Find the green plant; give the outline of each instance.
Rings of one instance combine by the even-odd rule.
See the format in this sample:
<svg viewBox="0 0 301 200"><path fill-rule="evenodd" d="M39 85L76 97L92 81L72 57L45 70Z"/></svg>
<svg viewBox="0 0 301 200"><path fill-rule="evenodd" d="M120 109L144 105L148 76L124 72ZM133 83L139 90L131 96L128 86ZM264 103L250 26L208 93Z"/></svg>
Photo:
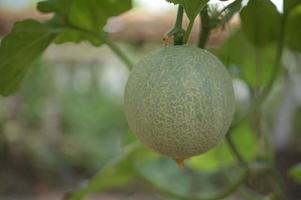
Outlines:
<svg viewBox="0 0 301 200"><path fill-rule="evenodd" d="M227 27L228 22L236 13L240 13L241 23L241 29L232 35L219 50L212 50L224 64L239 69L233 75L247 82L251 92L251 104L245 114L237 118L232 124L226 136L226 142L221 144L206 155L213 154L220 156L216 159L203 157L192 159L188 164L189 171L184 174L179 174L176 168L168 161L160 159L143 148L134 144L130 144L118 158L114 159L87 184L82 188L66 195L66 199L71 200L83 199L88 194L124 184L136 177L140 178L161 192L179 199L195 200L202 199L223 199L238 191L252 199L263 199L265 196L252 189L245 187L253 172L264 171L271 185L271 198L286 200L286 190L275 164L275 151L271 145L269 130L265 129L262 111L262 106L278 78L287 78L281 71L281 65L287 65L282 59L285 48L296 54L301 50L300 26L301 10L300 0L284 0L283 11L279 12L270 0L250 0L246 6L242 6L242 0L237 0L222 9L217 10L208 5L208 0L168 0L178 6L178 13L174 28L166 34L168 40L173 37L173 45L187 45L196 17L200 16L202 21L197 47L205 48L209 36L213 29L221 27ZM57 43L89 41L94 46L107 45L131 69L133 65L131 61L115 43L111 41L107 33L103 29L109 17L116 16L127 11L132 8L131 0L47 0L38 3L38 10L43 13L54 13L53 18L44 23L33 20L27 20L16 23L11 32L2 40L0 50L0 95L7 96L13 94L18 88L34 62L51 43ZM196 159L210 161L212 174L203 172ZM199 185L209 190L208 185L215 186L212 194L204 195L204 191L192 189L187 185ZM245 148L241 138L248 138L256 148L251 150ZM299 182L300 172L298 166L291 171L291 175ZM184 13L188 16L189 24L185 28L182 24ZM218 163L223 160L227 169L232 166L231 170L225 170ZM202 185L196 177L206 180L206 185ZM217 183L215 178L225 177ZM157 173L166 178L156 178ZM233 162L234 158L238 161L238 166ZM229 175L234 176L235 180L229 179ZM133 143L134 139L129 139L129 143ZM231 115L230 110L227 115Z"/></svg>

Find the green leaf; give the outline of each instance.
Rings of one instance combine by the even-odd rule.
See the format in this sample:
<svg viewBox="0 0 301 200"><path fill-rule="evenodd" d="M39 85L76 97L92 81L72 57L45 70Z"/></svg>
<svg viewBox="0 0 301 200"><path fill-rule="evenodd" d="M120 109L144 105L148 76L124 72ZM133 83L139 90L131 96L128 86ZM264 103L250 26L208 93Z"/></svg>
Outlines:
<svg viewBox="0 0 301 200"><path fill-rule="evenodd" d="M256 159L258 155L259 151L259 143L256 134L252 128L249 122L244 122L246 123L242 123L235 128L232 132L233 141L234 141L236 145L238 150L244 158L247 161L251 161Z"/></svg>
<svg viewBox="0 0 301 200"><path fill-rule="evenodd" d="M275 44L271 44L261 48L257 48L249 42L244 34L240 30L230 37L222 47L222 48L217 50L216 54L222 61L226 66L233 66L237 67L240 71L240 77L247 82L250 86L255 87L257 77L262 86L266 86L269 81L270 80L273 68L273 62L275 58L276 53L276 49ZM256 65L258 65L259 71L257 74L256 70Z"/></svg>
<svg viewBox="0 0 301 200"><path fill-rule="evenodd" d="M297 51L301 51L301 9L301 4L291 11L291 12L288 16L286 27L286 39L285 37L287 47L288 47L293 50Z"/></svg>
<svg viewBox="0 0 301 200"><path fill-rule="evenodd" d="M61 44L67 42L79 43L83 41L89 41L92 45L97 46L99 46L103 44L104 42L104 40L107 36L108 35L104 32L100 32L97 36L96 34L86 33L78 30L67 28L65 28L64 31L57 35L57 36L54 41L57 44Z"/></svg>
<svg viewBox="0 0 301 200"><path fill-rule="evenodd" d="M70 27L74 27L85 30L92 33L97 34L103 31L103 28L106 24L109 18L115 16L119 15L124 12L132 8L132 4L131 0L47 0L49 1L38 2L38 9L42 12L46 13L55 12L55 17L54 19L60 28L69 28L61 32L56 40L57 43L70 42L74 42L76 43L81 41L86 40L90 41L93 45L97 46L101 45L103 41L81 31L71 30Z"/></svg>
<svg viewBox="0 0 301 200"><path fill-rule="evenodd" d="M266 46L268 44L278 39L280 23L281 16L278 12L274 4L269 0L251 0L246 7L242 8L241 15L242 29L248 40L254 45L258 47Z"/></svg>
<svg viewBox="0 0 301 200"><path fill-rule="evenodd" d="M36 60L49 45L54 39L56 34L47 27L39 22L34 20L25 20L27 21L18 22L15 24L11 32L2 40L0 48L0 94L6 96L14 92L19 86L22 80L30 68L31 64Z"/></svg>
<svg viewBox="0 0 301 200"><path fill-rule="evenodd" d="M193 21L200 12L206 5L209 1L210 0L166 0L168 1L175 4L179 4L183 6L188 17L190 21Z"/></svg>
<svg viewBox="0 0 301 200"><path fill-rule="evenodd" d="M116 16L128 10L132 7L131 0L88 0L90 1L84 0L74 0L70 8L69 13L69 19L71 24L78 26L87 30L96 31L101 31L105 24L106 24L109 17Z"/></svg>
<svg viewBox="0 0 301 200"><path fill-rule="evenodd" d="M292 177L297 183L301 184L301 163L300 163L296 165L289 170L289 174L291 178Z"/></svg>
<svg viewBox="0 0 301 200"><path fill-rule="evenodd" d="M238 185L240 185L244 178L241 170L236 170L234 174L232 170L228 170L227 173L231 174L231 179L229 181L220 174L197 173L193 170L186 168L182 170L179 169L174 161L165 159L144 159L144 162L135 163L134 166L137 174L141 179L150 184L156 189L161 192L177 199L224 199L228 195L232 193Z"/></svg>
<svg viewBox="0 0 301 200"><path fill-rule="evenodd" d="M128 146L125 150L124 154L123 154L118 157L114 159L109 163L101 170L86 184L81 188L73 192L67 193L63 199L66 200L82 200L86 196L93 193L97 192L101 192L111 188L120 186L125 184L132 180L135 175L133 169L131 162L129 159L135 152L140 146L133 144Z"/></svg>
<svg viewBox="0 0 301 200"><path fill-rule="evenodd" d="M58 14L63 14L67 12L69 6L73 0L48 0L44 1L38 2L37 7L38 10L43 13L50 13L54 12Z"/></svg>
<svg viewBox="0 0 301 200"><path fill-rule="evenodd" d="M144 162L140 161L139 163L136 163L135 168L140 177L146 181L146 182L150 182L151 184L157 188L159 188L164 191L174 191L180 194L187 194L189 190L190 185L189 182L189 178L186 173L181 173L176 164L173 160L165 159L144 159Z"/></svg>
<svg viewBox="0 0 301 200"><path fill-rule="evenodd" d="M284 12L288 12L287 13L289 12L295 7L299 4L301 3L301 0L284 0Z"/></svg>

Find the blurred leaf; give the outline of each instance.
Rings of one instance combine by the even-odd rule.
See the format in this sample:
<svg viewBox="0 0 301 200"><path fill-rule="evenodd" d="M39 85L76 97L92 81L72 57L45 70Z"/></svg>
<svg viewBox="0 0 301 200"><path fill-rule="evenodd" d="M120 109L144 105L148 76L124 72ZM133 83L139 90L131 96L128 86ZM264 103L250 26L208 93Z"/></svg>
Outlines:
<svg viewBox="0 0 301 200"><path fill-rule="evenodd" d="M53 82L52 78L53 76L53 72L45 62L41 59L40 59L34 63L26 76L19 89L19 93L22 97L22 103L23 101L22 109L23 113L19 115L23 117L22 118L26 119L26 124L33 126L38 126L42 121L41 117L46 104L49 99L49 93L52 93L51 89Z"/></svg>
<svg viewBox="0 0 301 200"><path fill-rule="evenodd" d="M103 39L106 37L106 33L101 31L98 35L99 36L92 34L94 35L80 31L74 29L66 28L65 27L64 31L58 34L54 41L55 43L60 44L67 42L70 42L79 43L83 41L89 41L92 45L97 46L103 45L104 41Z"/></svg>
<svg viewBox="0 0 301 200"><path fill-rule="evenodd" d="M102 40L95 37L100 33L110 17L118 15L132 8L132 4L131 0L64 0L49 0L47 1L43 1L38 3L38 9L42 12L47 13L54 12L55 16L54 20L57 25L63 28L67 28L62 31L58 36L56 40L57 43L69 42L73 42L77 43L83 40L89 40L93 45L98 46L104 42ZM68 29L68 27L76 27L87 31L92 33L92 35L84 32L73 29ZM95 34L93 37L93 33Z"/></svg>
<svg viewBox="0 0 301 200"><path fill-rule="evenodd" d="M247 122L243 123L242 123L235 128L232 132L233 141L234 141L237 147L239 152L241 153L245 160L250 161L255 160L259 152L259 144L258 139L255 132L252 129L249 123Z"/></svg>
<svg viewBox="0 0 301 200"><path fill-rule="evenodd" d="M261 47L273 42L278 39L279 30L280 24L280 20L281 16L278 12L275 5L269 0L251 0L246 7L243 8L241 12L241 16L242 28L243 32L250 42L256 46Z"/></svg>
<svg viewBox="0 0 301 200"><path fill-rule="evenodd" d="M240 170L238 170L233 174L232 172L232 178L230 183L226 180L225 180L221 174L208 175L207 173L196 173L189 169L179 169L174 161L165 159L159 159L155 160L145 159L144 162L140 162L135 164L135 169L139 176L145 181L149 183L153 187L164 194L174 197L177 199L208 199L213 199L217 198L221 199L228 195L232 194L237 186L245 179L244 175L242 175Z"/></svg>
<svg viewBox="0 0 301 200"><path fill-rule="evenodd" d="M301 184L301 163L300 163L296 165L289 170L289 174L291 178L292 177L297 183Z"/></svg>
<svg viewBox="0 0 301 200"><path fill-rule="evenodd" d="M136 170L142 177L153 185L154 185L162 190L170 191L169 190L175 191L180 194L186 194L189 189L190 186L189 177L184 175L184 173L180 171L176 164L173 160L165 159L153 160L149 159L145 159L145 161L141 162L140 163L135 165Z"/></svg>
<svg viewBox="0 0 301 200"><path fill-rule="evenodd" d="M296 6L301 3L301 0L284 0L284 12L289 12Z"/></svg>
<svg viewBox="0 0 301 200"><path fill-rule="evenodd" d="M250 86L254 87L256 84L256 78L257 74L256 70L256 66L258 63L260 71L258 72L259 76L258 78L260 81L262 86L265 86L268 82L270 78L273 67L273 62L275 58L276 53L276 49L274 44L268 45L264 47L260 48L256 48L248 42L242 32L238 31L229 38L223 46L215 52L216 54L222 61L226 66L234 66L238 67L241 71L241 78L247 82Z"/></svg>
<svg viewBox="0 0 301 200"><path fill-rule="evenodd" d="M11 32L2 40L0 50L0 94L6 96L14 92L19 86L23 78L28 71L31 65L42 53L49 45L53 40L55 36L55 33L51 32L49 28L37 21L33 20L26 20L21 22L17 22L14 26Z"/></svg>
<svg viewBox="0 0 301 200"><path fill-rule="evenodd" d="M301 5L291 11L291 13L289 14L286 26L286 44L290 49L298 51L301 51L301 10Z"/></svg>
<svg viewBox="0 0 301 200"><path fill-rule="evenodd" d="M206 5L209 1L210 0L166 0L168 1L175 4L179 4L183 6L187 15L191 22L192 21L193 21L200 12Z"/></svg>
<svg viewBox="0 0 301 200"><path fill-rule="evenodd" d="M38 2L37 7L38 10L43 13L49 13L53 12L61 14L63 14L67 12L72 0L44 0L46 1L42 1Z"/></svg>
<svg viewBox="0 0 301 200"><path fill-rule="evenodd" d="M236 161L233 156L226 143L224 141L215 148L208 152L202 155L195 157L191 158L188 162L189 166L198 171L203 172L215 172L223 168L229 167L229 166L233 165ZM242 124L236 127L232 132L232 136L236 146L241 153L245 160L250 161L254 160L258 153L258 141L255 135L250 126L246 123L242 123Z"/></svg>
<svg viewBox="0 0 301 200"><path fill-rule="evenodd" d="M233 162L232 156L230 154L226 148L225 143L221 143L215 148L204 154L190 158L187 162L188 165L197 171L204 172L208 172L212 173L217 171L221 168L226 166L229 162ZM222 151L223 156L219 156L218 153ZM223 157L220 160L219 157ZM225 151L223 151L219 150L221 149Z"/></svg>
<svg viewBox="0 0 301 200"><path fill-rule="evenodd" d="M84 0L74 0L70 8L69 13L69 19L71 24L78 26L87 30L95 31L96 32L101 31L105 24L106 24L109 17L116 16L130 9L131 9L132 5L131 0L88 0L90 1Z"/></svg>
<svg viewBox="0 0 301 200"><path fill-rule="evenodd" d="M111 188L120 186L125 184L132 180L134 176L134 173L131 162L129 159L132 154L140 148L137 144L133 144L128 146L125 150L124 154L121 155L110 162L82 187L74 192L69 193L65 195L64 200L82 200L86 195L91 194L97 192L101 192Z"/></svg>

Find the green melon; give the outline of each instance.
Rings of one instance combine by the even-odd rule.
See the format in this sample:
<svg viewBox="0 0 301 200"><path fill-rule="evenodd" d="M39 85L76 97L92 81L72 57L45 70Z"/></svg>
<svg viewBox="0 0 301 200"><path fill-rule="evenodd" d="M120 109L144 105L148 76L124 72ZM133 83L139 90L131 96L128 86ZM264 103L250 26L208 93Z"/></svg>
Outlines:
<svg viewBox="0 0 301 200"><path fill-rule="evenodd" d="M140 60L133 69L129 77L126 87L124 100L126 117L128 121L130 128L143 143L155 151L174 159L179 160L185 159L200 154L209 150L221 141L226 133L232 121L235 108L235 104L234 93L231 78L224 66L216 57L207 51L199 48L187 46L173 46L162 48L150 53Z"/></svg>

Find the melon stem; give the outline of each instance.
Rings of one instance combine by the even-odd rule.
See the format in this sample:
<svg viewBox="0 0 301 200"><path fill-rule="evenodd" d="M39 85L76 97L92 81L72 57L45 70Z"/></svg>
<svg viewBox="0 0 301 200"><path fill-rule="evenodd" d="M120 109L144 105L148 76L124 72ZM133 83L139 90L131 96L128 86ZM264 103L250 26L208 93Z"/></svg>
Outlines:
<svg viewBox="0 0 301 200"><path fill-rule="evenodd" d="M185 159L174 159L177 164L178 168L182 170L184 167L184 163Z"/></svg>

